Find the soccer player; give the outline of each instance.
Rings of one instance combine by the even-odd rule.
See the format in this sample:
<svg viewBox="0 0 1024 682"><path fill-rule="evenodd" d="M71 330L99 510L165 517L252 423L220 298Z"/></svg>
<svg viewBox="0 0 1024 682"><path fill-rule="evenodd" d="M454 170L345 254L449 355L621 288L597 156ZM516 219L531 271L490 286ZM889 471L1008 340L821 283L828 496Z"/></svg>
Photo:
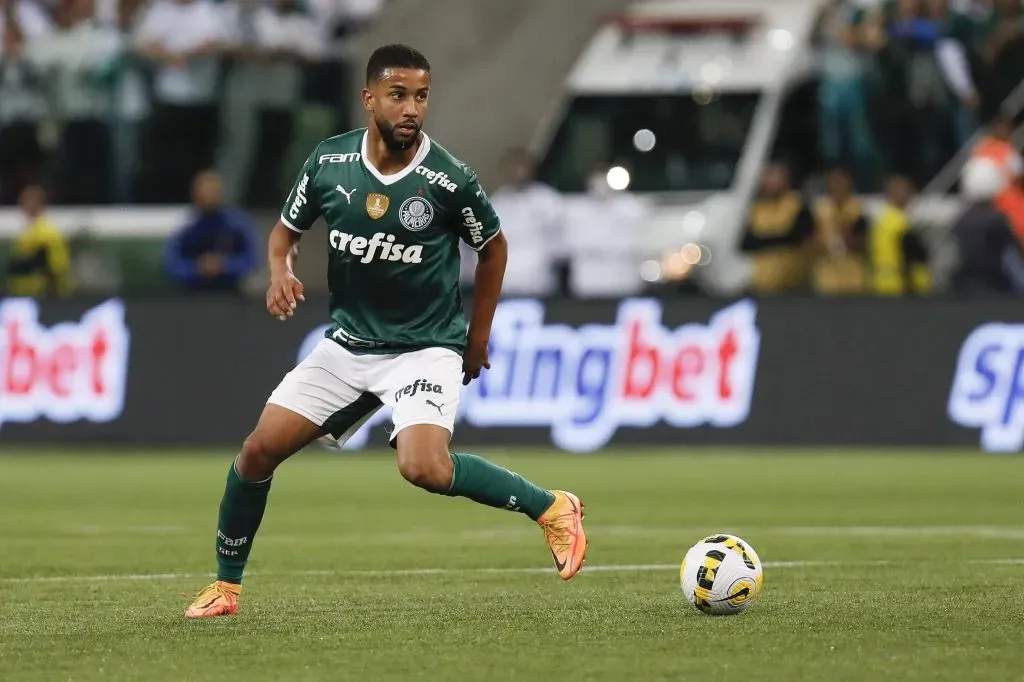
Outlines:
<svg viewBox="0 0 1024 682"><path fill-rule="evenodd" d="M401 44L379 47L368 60L362 102L369 115L368 127L323 140L306 160L269 239L268 255L271 279L265 302L270 315L286 321L303 298L303 287L291 269L300 238L323 216L330 250L329 277L331 327L313 351L285 377L271 394L255 428L230 467L219 513L216 542L217 580L198 594L184 616L198 618L237 613L243 572L265 509L274 471L284 460L315 440L328 436L342 443L384 404L393 408L394 429L389 436L401 475L412 484L438 495L465 497L484 505L523 513L540 525L561 578L569 580L582 568L587 546L583 525L583 505L573 493L544 489L475 455L449 452L461 388L489 368L488 341L506 264L507 245L497 217L473 170L421 132L428 108L431 66L421 53ZM459 238L479 253L472 313L467 327L458 282L460 267Z"/></svg>

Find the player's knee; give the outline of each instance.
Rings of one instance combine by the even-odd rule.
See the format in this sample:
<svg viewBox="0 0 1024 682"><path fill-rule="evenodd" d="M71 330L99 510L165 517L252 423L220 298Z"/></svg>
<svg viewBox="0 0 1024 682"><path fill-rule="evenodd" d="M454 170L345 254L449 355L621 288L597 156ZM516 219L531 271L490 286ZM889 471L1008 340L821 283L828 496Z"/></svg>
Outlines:
<svg viewBox="0 0 1024 682"><path fill-rule="evenodd" d="M272 475L277 466L285 457L274 444L272 439L267 438L258 432L253 432L243 443L241 452L236 462L236 468L241 476L247 480L262 480Z"/></svg>
<svg viewBox="0 0 1024 682"><path fill-rule="evenodd" d="M447 449L432 449L403 450L398 453L398 465L401 475L412 484L429 491L437 493L443 493L448 491L451 485L453 470L453 466Z"/></svg>

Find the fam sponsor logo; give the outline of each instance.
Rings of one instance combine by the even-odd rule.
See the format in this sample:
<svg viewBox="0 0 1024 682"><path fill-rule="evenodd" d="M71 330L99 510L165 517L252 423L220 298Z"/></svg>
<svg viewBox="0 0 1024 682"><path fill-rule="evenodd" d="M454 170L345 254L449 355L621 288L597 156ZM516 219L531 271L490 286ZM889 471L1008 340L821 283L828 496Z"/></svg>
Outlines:
<svg viewBox="0 0 1024 682"><path fill-rule="evenodd" d="M430 185L437 185L451 193L457 192L458 185L452 181L450 177L445 172L436 172L422 165L415 168L415 173L425 177Z"/></svg>
<svg viewBox="0 0 1024 682"><path fill-rule="evenodd" d="M340 163L350 163L359 161L361 157L360 153L332 153L330 154L324 154L319 157L318 165Z"/></svg>
<svg viewBox="0 0 1024 682"><path fill-rule="evenodd" d="M309 180L309 173L304 173L303 177L295 189L295 194L289 210L289 217L293 220L297 220L301 209L307 202L306 192Z"/></svg>
<svg viewBox="0 0 1024 682"><path fill-rule="evenodd" d="M337 230L331 230L329 234L329 242L331 247L340 253L349 253L358 258L358 262L368 263L374 260L417 264L422 263L422 245L414 245L410 246L396 242L394 235L377 232L369 239L360 236L356 236Z"/></svg>
<svg viewBox="0 0 1024 682"><path fill-rule="evenodd" d="M983 450L994 452L1020 451L1024 445L1024 324L988 323L978 327L969 335L961 346L948 401L948 414L951 421L962 426L981 429L980 443Z"/></svg>
<svg viewBox="0 0 1024 682"><path fill-rule="evenodd" d="M484 226L476 217L472 208L467 206L463 208L461 212L463 217L463 225L467 228L470 239L473 244L478 244L484 241L482 233Z"/></svg>
<svg viewBox="0 0 1024 682"><path fill-rule="evenodd" d="M719 311L705 324L695 322L672 328L662 324L662 305L655 299L627 299L620 303L614 323L590 323L578 327L544 322L545 305L539 300L505 300L499 305L492 328L490 359L492 367L462 391L457 420L478 427L539 427L549 429L554 446L579 453L598 449L609 443L621 427L650 427L661 422L677 428L713 427L728 428L740 425L748 418L751 406L760 346L760 332L756 324L756 303L743 300ZM347 449L365 446L370 428L390 417L386 408L375 414L346 445ZM312 331L300 352L300 360L323 337L328 326Z"/></svg>
<svg viewBox="0 0 1024 682"><path fill-rule="evenodd" d="M96 423L111 422L123 413L127 377L130 335L124 320L124 307L120 300L112 299L86 312L79 322L61 322L48 328L39 323L39 306L36 300L13 298L0 301L0 426L5 422L28 423L43 419L56 423L67 423L82 419Z"/></svg>
<svg viewBox="0 0 1024 682"><path fill-rule="evenodd" d="M417 379L412 383L396 391L394 396L396 404L402 397L413 397L419 394L423 394L427 393L431 394L442 395L442 387L438 384L433 384L423 379Z"/></svg>

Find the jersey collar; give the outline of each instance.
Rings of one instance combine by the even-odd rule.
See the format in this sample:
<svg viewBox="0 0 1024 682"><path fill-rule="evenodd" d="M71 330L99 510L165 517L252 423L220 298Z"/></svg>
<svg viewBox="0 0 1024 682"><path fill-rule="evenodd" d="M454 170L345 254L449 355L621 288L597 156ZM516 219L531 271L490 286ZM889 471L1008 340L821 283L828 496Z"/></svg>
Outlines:
<svg viewBox="0 0 1024 682"><path fill-rule="evenodd" d="M366 169L379 181L385 185L391 185L401 180L413 172L423 161L429 152L431 145L430 139L425 132L421 131L422 141L416 155L409 164L399 172L389 175L384 175L369 161L367 150L368 131L364 133L361 144L361 159Z"/></svg>

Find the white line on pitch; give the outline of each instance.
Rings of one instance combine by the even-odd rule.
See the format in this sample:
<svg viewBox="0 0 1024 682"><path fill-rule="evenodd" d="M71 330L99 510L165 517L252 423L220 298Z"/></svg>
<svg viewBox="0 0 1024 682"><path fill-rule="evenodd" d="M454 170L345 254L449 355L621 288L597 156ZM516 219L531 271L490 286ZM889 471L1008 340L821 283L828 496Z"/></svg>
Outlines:
<svg viewBox="0 0 1024 682"><path fill-rule="evenodd" d="M477 573L498 574L541 574L554 572L551 567L530 567L522 568L446 568L363 570L315 570L250 572L249 576L386 577L445 575L460 575ZM49 576L35 576L0 579L0 584L94 582L127 581L150 581L209 578L212 574L200 573L156 573L152 574L132 574ZM765 562L765 567L769 569L864 566L881 566L904 563L890 560L852 561L789 561ZM626 564L622 565L588 565L584 570L585 574L596 572L648 572L678 570L680 564ZM1024 558L973 560L966 563L981 564L1024 565Z"/></svg>

